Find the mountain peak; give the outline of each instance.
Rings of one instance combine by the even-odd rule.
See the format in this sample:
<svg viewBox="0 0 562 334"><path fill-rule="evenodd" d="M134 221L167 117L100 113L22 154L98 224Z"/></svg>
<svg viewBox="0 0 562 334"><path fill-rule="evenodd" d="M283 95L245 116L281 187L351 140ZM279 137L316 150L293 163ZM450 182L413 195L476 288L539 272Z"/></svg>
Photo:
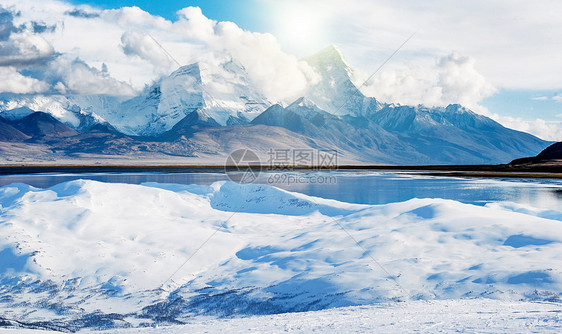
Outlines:
<svg viewBox="0 0 562 334"><path fill-rule="evenodd" d="M1 111L0 114L3 118L7 120L14 121L21 119L30 115L36 112L37 111L33 110L26 106L21 106L23 107L16 108L9 110Z"/></svg>
<svg viewBox="0 0 562 334"><path fill-rule="evenodd" d="M316 107L317 109L317 105L314 102L309 99L305 97L300 97L289 105L287 108L288 109L295 107Z"/></svg>
<svg viewBox="0 0 562 334"><path fill-rule="evenodd" d="M341 50L337 46L333 45L329 45L320 51L304 60L315 67L319 67L334 66L349 71L351 68L347 62Z"/></svg>
<svg viewBox="0 0 562 334"><path fill-rule="evenodd" d="M337 115L344 115L349 114L356 115L365 114L366 110L369 106L365 104L365 97L357 88L352 81L353 71L344 58L342 53L335 45L330 45L314 55L304 59L308 64L316 70L322 79L308 90L305 95L309 99L322 109L330 113Z"/></svg>
<svg viewBox="0 0 562 334"><path fill-rule="evenodd" d="M181 66L173 72L171 73L169 77L171 78L175 78L184 76L188 76L198 78L202 77L201 76L201 67L199 63L195 63L187 65Z"/></svg>

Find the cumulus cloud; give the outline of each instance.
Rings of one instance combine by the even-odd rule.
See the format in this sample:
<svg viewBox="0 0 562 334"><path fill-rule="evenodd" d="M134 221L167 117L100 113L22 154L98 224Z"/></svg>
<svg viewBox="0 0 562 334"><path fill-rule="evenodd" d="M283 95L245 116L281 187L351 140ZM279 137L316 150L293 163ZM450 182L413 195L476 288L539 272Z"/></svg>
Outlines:
<svg viewBox="0 0 562 334"><path fill-rule="evenodd" d="M51 82L56 90L61 93L93 95L97 94L117 96L134 95L135 91L127 84L119 81L109 76L107 71L99 70L91 67L81 60L76 58L72 60L65 57L59 57L50 63L48 68L44 73L46 81Z"/></svg>
<svg viewBox="0 0 562 334"><path fill-rule="evenodd" d="M46 24L32 21L26 25L22 25L17 29L13 21L15 16L13 12L0 7L0 66L21 66L47 62L54 54L54 50L52 46L38 34L54 28L50 28Z"/></svg>
<svg viewBox="0 0 562 334"><path fill-rule="evenodd" d="M174 58L183 66L197 61L211 64L227 55L239 62L247 71L250 79L271 102L288 102L301 95L309 84L318 80L318 76L307 64L284 52L274 35L247 31L230 22L219 22L209 19L196 7L188 7L178 11L178 20L172 21L150 14L137 7L126 7L108 10L102 10L87 6L75 6L63 1L45 0L44 11L36 11L36 0L3 0L11 8L20 12L16 25L28 24L27 33L46 40L53 48L49 49L38 40L31 43L30 36L21 37L20 45L24 43L35 45L35 50L25 45L18 48L12 43L9 54L0 59L5 65L28 64L33 60L46 59L39 57L51 54L63 55L69 59L79 59L92 68L99 68L105 63L108 69L108 75L121 82L125 82L139 91L152 81L175 70L178 65L170 58ZM31 21L40 23L45 29L41 32L31 29ZM172 57L167 55L150 36L154 37ZM14 55L26 55L22 60Z"/></svg>
<svg viewBox="0 0 562 334"><path fill-rule="evenodd" d="M245 67L250 77L270 100L278 102L288 102L302 95L308 86L319 79L318 75L306 62L298 60L295 56L284 53L274 36L270 34L255 33L243 30L231 22L222 22L216 23L205 18L198 9L183 12L188 21L195 21L197 25L202 27L205 34L212 33L208 36L201 35L202 41L206 41L213 49L219 52L228 52Z"/></svg>
<svg viewBox="0 0 562 334"><path fill-rule="evenodd" d="M281 47L273 35L245 31L232 22L219 22L206 18L198 7L189 7L178 11L179 20L171 24L154 19L139 9L129 9L111 13L118 21L133 24L138 27L144 26L146 31L153 31L157 36L162 38L162 43L171 54L190 55L186 62L202 61L211 64L213 59L220 58L225 54L229 55L243 65L251 79L267 98L276 102L288 102L297 97L301 96L310 83L318 80L317 74L308 64L282 51ZM121 37L122 48L125 54L138 57L152 64L158 73L171 71L175 65L170 56L145 32L133 31L126 31ZM181 40L185 45L181 46L172 39ZM163 28L168 32L167 36L161 32ZM186 57L182 57L177 61L185 61Z"/></svg>
<svg viewBox="0 0 562 334"><path fill-rule="evenodd" d="M469 106L476 104L484 98L494 94L497 90L476 70L474 58L466 57L453 53L446 57L442 57L438 63L438 71L439 75L438 86L442 88L442 100L447 101L456 101L461 104Z"/></svg>
<svg viewBox="0 0 562 334"><path fill-rule="evenodd" d="M509 128L529 133L545 140L554 141L562 141L562 122L549 122L539 118L535 120L526 120L519 118L504 116L500 116L496 114L491 114L490 117L501 124Z"/></svg>
<svg viewBox="0 0 562 334"><path fill-rule="evenodd" d="M16 28L13 24L13 14L9 11L5 9L0 6L0 41L7 41L10 36L12 32L16 31Z"/></svg>
<svg viewBox="0 0 562 334"><path fill-rule="evenodd" d="M0 67L0 78L3 78L0 81L0 92L4 92L20 94L39 93L44 92L49 89L49 85L39 80L29 77L23 75L18 72L15 67Z"/></svg>
<svg viewBox="0 0 562 334"><path fill-rule="evenodd" d="M0 42L0 66L16 66L20 67L28 65L33 65L46 63L52 59L55 55L54 48L44 39L40 35L25 31L24 32L11 34L8 40Z"/></svg>
<svg viewBox="0 0 562 334"><path fill-rule="evenodd" d="M158 74L162 75L171 70L175 66L177 66L173 60L165 53L164 49L159 46L157 41L145 33L141 33L137 31L127 31L121 36L122 47L125 54L129 56L136 56L148 62L153 65L155 70Z"/></svg>
<svg viewBox="0 0 562 334"><path fill-rule="evenodd" d="M562 103L562 95L560 94L558 94L554 96L553 97L552 99L557 102L560 103Z"/></svg>
<svg viewBox="0 0 562 334"><path fill-rule="evenodd" d="M449 104L456 103L475 109L479 108L479 102L484 98L492 95L497 91L475 67L475 62L473 58L462 56L457 53L453 53L439 58L432 66L423 67L412 65L393 69L385 70L371 82L367 83L362 90L365 94L376 97L385 102L417 105L422 104L433 106L445 106ZM360 72L353 80L360 85L368 77Z"/></svg>
<svg viewBox="0 0 562 334"><path fill-rule="evenodd" d="M58 93L82 94L133 95L134 91L129 84L120 81L112 77L108 72L107 65L102 62L100 70L80 59L80 55L73 55L67 52L57 52L52 43L57 43L65 33L65 22L53 22L51 16L60 17L49 12L45 17L40 14L29 16L31 10L25 6L31 4L25 1L9 6L10 11L0 10L0 67L3 81L0 92L21 93L45 93L49 94ZM69 11L66 4L54 1L49 4L53 6L45 6L46 11L53 10L57 13L66 13L73 19L80 21L78 24L86 28L85 21L97 17L79 10ZM82 36L70 36L77 41L88 40ZM18 5L23 5L19 15L15 15L14 11L19 9ZM16 18L21 21L15 23Z"/></svg>

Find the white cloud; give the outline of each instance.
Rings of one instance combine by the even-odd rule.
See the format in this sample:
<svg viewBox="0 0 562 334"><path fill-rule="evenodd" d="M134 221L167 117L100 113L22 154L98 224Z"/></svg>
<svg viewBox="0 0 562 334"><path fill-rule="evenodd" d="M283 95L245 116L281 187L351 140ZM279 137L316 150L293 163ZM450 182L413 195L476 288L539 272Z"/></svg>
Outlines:
<svg viewBox="0 0 562 334"><path fill-rule="evenodd" d="M36 93L40 93L46 91L49 87L49 85L36 79L24 76L17 71L15 67L0 67L0 78L3 78L0 81L0 92L4 92L20 94Z"/></svg>
<svg viewBox="0 0 562 334"><path fill-rule="evenodd" d="M524 120L520 118L516 118L503 116L494 115L490 115L490 117L506 127L517 130L530 133L544 140L557 141L562 141L562 122L549 122L539 118L535 120Z"/></svg>
<svg viewBox="0 0 562 334"><path fill-rule="evenodd" d="M302 95L310 83L316 82L318 74L304 61L300 61L294 56L284 53L273 35L244 31L232 22L225 22L213 23L213 30L209 29L209 20L205 18L197 7L197 11L189 9L188 14L184 12L188 21L194 21L201 25L207 33L213 31L211 35L198 34L201 41L205 41L213 50L220 53L225 52L229 53L244 66L250 77L268 98L276 102L282 101L289 102Z"/></svg>
<svg viewBox="0 0 562 334"><path fill-rule="evenodd" d="M119 81L111 77L106 73L91 67L79 59L71 60L66 57L59 57L49 64L47 78L54 83L55 89L62 93L84 94L89 95L99 94L106 95L119 96L134 95L135 91L127 84Z"/></svg>
<svg viewBox="0 0 562 334"><path fill-rule="evenodd" d="M45 10L38 11L36 0L3 0L12 8L19 10L22 14L17 18L17 24L22 24L30 20L36 20L57 28L53 31L41 34L54 48L57 52L66 56L70 59L78 58L93 68L99 68L105 63L111 77L129 84L138 91L153 80L174 70L177 66L149 36L151 35L182 65L200 61L212 63L214 58L229 54L244 66L253 82L271 101L288 101L299 96L311 81L317 80L316 74L307 64L298 60L295 56L285 53L273 35L245 31L232 22L219 22L206 18L198 7L184 8L178 12L178 20L173 22L150 14L137 7L127 7L111 10L101 10L86 6L76 7L66 2L54 0L45 0L41 6Z"/></svg>
<svg viewBox="0 0 562 334"><path fill-rule="evenodd" d="M368 83L363 87L363 92L370 96L374 96L383 101L396 103L416 105L421 104L432 106L444 106L454 103L459 103L470 108L479 109L478 103L484 98L494 94L497 90L475 69L475 62L473 58L461 56L457 53L452 53L438 59L433 66L420 67L412 65L406 67L384 70L380 75L375 77L372 83ZM361 84L364 79L356 78L356 83Z"/></svg>
<svg viewBox="0 0 562 334"><path fill-rule="evenodd" d="M145 60L150 64L152 64L157 74L163 75L169 72L176 64L170 57L166 55L154 39L151 38L148 34L144 34L136 31L127 31L121 36L122 47L125 54L131 56L137 56L141 59Z"/></svg>
<svg viewBox="0 0 562 334"><path fill-rule="evenodd" d="M28 31L24 31L20 33L12 33L7 40L0 42L0 66L16 66L21 67L29 65L34 65L40 63L46 63L55 56L54 48L44 39L38 35Z"/></svg>
<svg viewBox="0 0 562 334"><path fill-rule="evenodd" d="M562 103L562 95L559 94L554 96L553 97L552 99L557 102L560 103Z"/></svg>
<svg viewBox="0 0 562 334"><path fill-rule="evenodd" d="M547 121L541 118L538 118L533 120L520 118L520 117L503 116L491 112L485 107L480 106L476 111L477 112L492 119L508 128L532 134L544 140L553 141L562 141L562 121Z"/></svg>
<svg viewBox="0 0 562 334"><path fill-rule="evenodd" d="M316 0L287 0L283 1L261 0L273 8L263 20L275 27L287 22L290 14L278 15L286 6L292 6L294 12L305 11L312 6L316 10L310 15L322 15L324 27L332 42L340 46L347 55L351 63L368 71L373 70L412 33L416 32L415 36L391 62L389 67L406 59L416 64L423 63L439 54L447 54L453 50L476 59L479 71L496 87L519 89L559 89L562 85L562 64L555 55L562 54L562 44L555 42L562 33L562 21L560 17L562 2L557 1L491 0L478 0L461 2L444 0L424 1L387 0L371 1L336 0L323 1L320 6ZM288 52L301 53L302 49L292 48ZM293 45L282 38L281 44ZM315 45L317 41L311 40L308 44Z"/></svg>
<svg viewBox="0 0 562 334"><path fill-rule="evenodd" d="M178 20L170 25L157 21L153 22L150 26L145 26L144 32L127 30L121 37L122 47L126 55L134 55L152 64L158 73L163 73L173 71L175 64L165 52L170 53L172 57L182 64L200 61L212 64L215 58L221 58L226 54L231 56L243 65L251 79L267 98L276 102L281 101L288 102L300 96L309 84L317 79L317 74L304 62L300 61L294 56L284 53L276 39L273 35L245 31L232 22L219 22L206 18L198 7L189 7L178 11ZM153 34L160 44L164 47L165 51L147 34ZM140 19L135 19L136 25L141 25ZM150 21L149 16L144 19ZM134 17L140 16L137 12Z"/></svg>
<svg viewBox="0 0 562 334"><path fill-rule="evenodd" d="M538 101L544 101L548 100L548 97L544 96L535 96L537 97L532 97L531 100Z"/></svg>

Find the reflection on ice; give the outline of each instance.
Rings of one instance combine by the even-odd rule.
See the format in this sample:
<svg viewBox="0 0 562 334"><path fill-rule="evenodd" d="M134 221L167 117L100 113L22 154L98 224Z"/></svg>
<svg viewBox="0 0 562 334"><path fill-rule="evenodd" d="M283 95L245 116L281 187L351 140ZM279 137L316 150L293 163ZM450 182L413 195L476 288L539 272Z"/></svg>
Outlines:
<svg viewBox="0 0 562 334"><path fill-rule="evenodd" d="M296 172L288 173L307 177L334 176L337 182L329 183L299 183L273 182L272 173L261 173L256 183L274 186L286 190L299 192L308 195L357 204L383 204L404 201L415 198L437 198L450 199L466 203L481 205L491 202L512 202L542 208L562 207L562 180L534 179L511 179L503 180L484 178L459 178L416 175L401 173L358 171L360 172ZM165 184L202 185L209 185L215 182L229 180L224 173L215 173L195 172L193 173L114 173L92 174L40 174L0 176L0 186L15 183L22 183L41 188L47 188L63 182L79 179L84 179L115 183L141 184L152 182Z"/></svg>

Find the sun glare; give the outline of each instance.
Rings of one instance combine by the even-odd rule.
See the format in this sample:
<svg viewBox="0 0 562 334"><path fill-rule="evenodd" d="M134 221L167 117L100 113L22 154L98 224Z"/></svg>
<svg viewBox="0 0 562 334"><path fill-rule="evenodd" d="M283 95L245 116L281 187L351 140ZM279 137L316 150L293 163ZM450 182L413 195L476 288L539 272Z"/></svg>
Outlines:
<svg viewBox="0 0 562 334"><path fill-rule="evenodd" d="M276 24L277 28L275 34L282 44L290 48L293 52L303 55L309 54L322 47L328 43L327 39L325 26L321 14L308 6L300 5L280 5L280 8L276 9Z"/></svg>

